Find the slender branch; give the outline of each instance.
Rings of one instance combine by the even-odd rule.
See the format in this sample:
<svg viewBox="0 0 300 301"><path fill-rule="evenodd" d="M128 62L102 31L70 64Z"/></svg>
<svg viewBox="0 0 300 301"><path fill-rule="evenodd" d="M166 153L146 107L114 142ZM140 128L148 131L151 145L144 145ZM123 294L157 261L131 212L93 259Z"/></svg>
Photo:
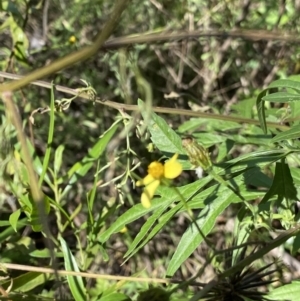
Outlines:
<svg viewBox="0 0 300 301"><path fill-rule="evenodd" d="M144 33L125 36L116 38L112 38L105 42L101 49L114 49L132 45L136 44L151 43L165 42L170 41L197 38L207 38L218 37L224 39L230 37L235 39L240 38L246 40L256 41L265 40L269 41L269 40L286 42L293 43L300 43L300 38L298 34L291 34L281 31L251 30L235 29L230 31L212 30L179 31L175 32L165 31L151 33Z"/></svg>
<svg viewBox="0 0 300 301"><path fill-rule="evenodd" d="M57 272L58 275L63 276L68 276L70 275L75 276L79 276L89 278L103 279L110 280L119 280L135 282L141 282L164 283L169 283L172 281L168 279L154 278L144 278L136 277L128 276L130 277L122 276L118 276L102 274L98 274L86 272L79 272L73 271L59 270L55 271L54 269L42 267L37 267L25 265L16 264L8 263L1 263L1 266L7 269L9 269L27 271L45 273L53 274L53 273Z"/></svg>
<svg viewBox="0 0 300 301"><path fill-rule="evenodd" d="M6 107L6 113L9 119L14 126L17 132L17 136L19 141L21 145L21 151L23 155L23 159L27 169L30 187L31 196L37 207L41 224L42 224L42 229L46 236L45 243L49 250L52 261L52 264L55 269L56 265L55 256L53 249L51 237L51 233L48 224L48 219L46 213L46 209L45 204L44 195L39 186L37 178L30 153L27 143L26 136L23 131L22 122L20 116L12 99L12 92L8 91L1 94L2 98Z"/></svg>
<svg viewBox="0 0 300 301"><path fill-rule="evenodd" d="M190 116L210 119L231 121L233 122L249 124L260 125L259 120L252 119L234 116L223 115L210 113L200 112L195 112L190 110L184 109L173 108L163 107L154 107L151 109L155 112L169 114ZM132 105L120 103L108 100L103 100L98 97L95 100L96 103L110 107L119 110L135 111L139 111L138 105ZM60 85L56 85L55 87L57 91L63 92L72 95L77 95L84 99L90 100L90 96L86 93L81 93L77 90L66 87ZM283 130L287 130L290 128L288 126L280 124L273 122L267 122L267 126L270 128L275 128ZM23 76L0 71L0 76L5 78L14 79L22 79ZM51 89L51 83L44 81L34 81L29 84L31 84L46 88Z"/></svg>

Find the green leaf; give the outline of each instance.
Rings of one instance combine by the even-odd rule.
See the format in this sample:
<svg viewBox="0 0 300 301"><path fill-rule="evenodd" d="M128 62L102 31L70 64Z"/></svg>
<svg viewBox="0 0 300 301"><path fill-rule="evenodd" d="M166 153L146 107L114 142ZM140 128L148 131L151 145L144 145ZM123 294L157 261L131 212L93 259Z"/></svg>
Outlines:
<svg viewBox="0 0 300 301"><path fill-rule="evenodd" d="M49 249L37 249L39 250L35 250L29 253L30 256L36 258L51 258L51 254ZM54 252L54 254L56 258L59 257L59 258L63 257L63 253L61 252Z"/></svg>
<svg viewBox="0 0 300 301"><path fill-rule="evenodd" d="M116 233L123 229L125 225L129 224L150 212L159 210L159 208L167 206L179 199L178 195L173 192L172 188L162 186L157 189L156 195L161 195L161 198L154 198L151 202L151 207L147 209L140 204L135 205L128 210L122 215L104 232L100 235L99 239L101 243L106 242L113 233ZM204 179L178 188L179 192L184 196L186 200L195 195L195 193L202 187L207 184L208 180Z"/></svg>
<svg viewBox="0 0 300 301"><path fill-rule="evenodd" d="M276 88L280 88L289 89L287 88L294 90L299 93L300 93L300 82L296 80L286 79L281 79L271 82L270 85L266 88L269 89Z"/></svg>
<svg viewBox="0 0 300 301"><path fill-rule="evenodd" d="M173 276L180 267L185 260L189 257L200 244L203 240L203 236L199 233L198 228L200 228L202 232L205 236L211 231L215 223L216 218L231 204L234 193L226 187L225 187L217 198L210 203L206 205L199 215L196 220L198 227L193 224L191 224L183 235L175 252L168 266L167 273L168 276Z"/></svg>
<svg viewBox="0 0 300 301"><path fill-rule="evenodd" d="M54 105L55 101L54 96L54 86L52 81L51 86L50 106L50 120L48 134L47 146L44 158L43 163L42 171L39 180L39 187L42 184L49 165L49 163L51 152L51 148L53 140L54 132L54 126L55 114Z"/></svg>
<svg viewBox="0 0 300 301"><path fill-rule="evenodd" d="M253 225L252 221L253 217L252 215L247 215L248 210L244 205L239 211L237 216L235 220L235 223L233 236L235 241L235 245L239 246L247 242L252 230L253 230ZM243 248L239 248L234 250L233 249L232 263L230 264L235 265L238 261L240 256L243 251Z"/></svg>
<svg viewBox="0 0 300 301"><path fill-rule="evenodd" d="M293 101L300 101L300 95L298 94L293 94L285 92L277 92L275 93L269 94L263 97L263 101L277 102L280 103L287 103Z"/></svg>
<svg viewBox="0 0 300 301"><path fill-rule="evenodd" d="M35 153L35 147L32 145L30 140L28 139L27 138L27 143L33 163L35 169L38 174L41 175L44 169L43 170L43 165L41 162L40 158ZM44 181L51 186L51 181L48 175L46 173L43 178Z"/></svg>
<svg viewBox="0 0 300 301"><path fill-rule="evenodd" d="M150 216L146 221L136 236L134 240L130 245L128 250L127 251L124 256L124 258L129 257L126 259L128 259L133 256L136 252L146 244L154 235L151 235L151 238L149 237L148 233L149 231L153 226L159 219L159 223L160 227L159 230L170 220L171 216L167 219L164 215L164 218L160 218L163 213L167 208L169 204L166 205L161 207L154 211L153 215ZM137 248L138 244L140 246ZM171 215L173 216L175 213ZM174 208L171 210L173 211Z"/></svg>
<svg viewBox="0 0 300 301"><path fill-rule="evenodd" d="M263 90L257 97L256 105L257 109L258 116L262 129L265 134L267 134L267 130L266 119L264 105L263 97L267 94L267 89L265 90Z"/></svg>
<svg viewBox="0 0 300 301"><path fill-rule="evenodd" d="M300 120L297 120L299 116L300 114L300 102L296 101L298 102L291 102L289 103L290 109L290 116L291 118L295 118L296 119L294 122L293 120L293 125L299 124Z"/></svg>
<svg viewBox="0 0 300 301"><path fill-rule="evenodd" d="M142 233L138 233L132 245L126 255L127 256L131 252L130 256L137 252L137 250L144 246L150 239L155 236L172 217L177 212L181 210L186 210L183 206L177 193L173 189L172 187L166 187L162 186L157 189L156 195L161 195L161 198L154 198L151 202L151 206L148 210L139 204L134 206L128 210L122 215L104 232L99 236L99 240L101 243L105 243L113 233L117 233L126 225L131 223L150 212L155 212L152 216L147 219L146 224L141 228ZM178 188L178 190L187 202L190 209L197 209L205 207L205 203L211 201L211 197L220 186L220 185L214 185L202 191L200 190L209 183L213 179L209 176L187 185ZM256 191L244 191L242 186L237 184L240 182L236 181L237 187L238 185L240 192L242 189L245 200L250 200L264 194L263 192L259 193ZM170 205L176 201L179 203L174 207L162 215L160 214L167 209ZM159 222L152 230L151 228L156 218L160 217ZM240 200L235 194L232 198L232 202L240 202ZM226 187L221 187L221 193L229 188ZM146 234L151 229L151 233Z"/></svg>
<svg viewBox="0 0 300 301"><path fill-rule="evenodd" d="M11 15L10 20L10 29L13 41L14 49L14 55L22 62L27 64L27 55L29 46L29 42L26 36L24 31L17 23Z"/></svg>
<svg viewBox="0 0 300 301"><path fill-rule="evenodd" d="M254 152L239 156L239 157L229 161L225 163L219 164L217 165L223 167L226 169L231 169L231 173L236 170L233 170L234 167L238 167L238 168L247 166L248 168L254 166L258 166L268 164L272 162L275 162L281 159L286 157L287 155L291 153L291 151L287 151L282 149L278 149L276 150L256 151Z"/></svg>
<svg viewBox="0 0 300 301"><path fill-rule="evenodd" d="M274 137L272 138L270 142L273 143L278 142L283 140L296 139L300 137L300 125L295 125L297 126L294 126L289 130L282 132L278 134Z"/></svg>
<svg viewBox="0 0 300 301"><path fill-rule="evenodd" d="M181 140L180 136L176 134L176 132L172 129L170 127L163 118L159 117L157 114L153 113L151 115L151 119L149 120L149 124L146 125L148 129L151 134L151 139L158 149L163 152L168 154L172 154L176 153L181 154L185 154L185 151L183 149ZM138 104L141 109L145 103L139 99ZM147 113L143 111L141 113L145 121L147 117Z"/></svg>
<svg viewBox="0 0 300 301"><path fill-rule="evenodd" d="M19 10L21 7L17 5L12 1L1 1L2 7L3 10L9 13L11 13L15 20L19 22L24 20L20 11ZM10 20L9 18L8 20Z"/></svg>
<svg viewBox="0 0 300 301"><path fill-rule="evenodd" d="M259 121L260 119L261 126L265 134L267 133L266 119L264 105L265 99L267 94L270 89L275 88L285 88L285 89L289 88L296 91L300 94L300 83L299 81L295 81L288 79L281 79L273 82L264 90L257 96L256 104L258 113ZM290 95L293 95L293 94L290 93ZM270 97L272 96L267 96ZM292 100L292 96L291 97Z"/></svg>
<svg viewBox="0 0 300 301"><path fill-rule="evenodd" d="M268 189L271 187L272 183L272 179L262 172L260 168L257 166L255 166L250 169L247 170L243 175L246 185L251 185L255 187L268 188Z"/></svg>
<svg viewBox="0 0 300 301"><path fill-rule="evenodd" d="M210 121L209 119L201 118L190 118L178 127L178 132L181 133L190 133L198 129L202 126L208 124L206 123Z"/></svg>
<svg viewBox="0 0 300 301"><path fill-rule="evenodd" d="M297 254L298 250L299 252L300 246L300 235L298 234L295 238L293 242L292 248L292 252L294 255Z"/></svg>
<svg viewBox="0 0 300 301"><path fill-rule="evenodd" d="M1 229L0 234L0 243L2 243L9 237L14 235L15 234L15 230L10 226L5 229ZM18 221L17 225L16 227L17 231L24 227L28 225L27 218L25 220L25 218L23 219ZM1 221L1 225L4 226L4 222L9 223L9 221Z"/></svg>
<svg viewBox="0 0 300 301"><path fill-rule="evenodd" d="M31 211L29 210L25 211L28 217L33 230L33 231L38 232L42 231L42 227L41 220L39 215L39 211L36 204L33 199L31 195L28 195L28 199L30 202L32 207ZM45 214L48 215L50 211L50 201L49 199L45 194L43 199L45 211Z"/></svg>
<svg viewBox="0 0 300 301"><path fill-rule="evenodd" d="M12 283L12 287L11 289L12 291L27 292L41 285L54 278L53 275L45 274L47 273L37 272L28 272L12 279L12 281L10 280L6 281L2 283L1 284L4 289L7 289Z"/></svg>
<svg viewBox="0 0 300 301"><path fill-rule="evenodd" d="M131 299L127 296L125 294L119 293L113 293L102 297L99 299L97 300L102 301L131 301Z"/></svg>
<svg viewBox="0 0 300 301"><path fill-rule="evenodd" d="M213 133L195 133L193 136L198 142L206 148L208 148L219 143L221 143L225 141L226 139L227 138L219 134Z"/></svg>
<svg viewBox="0 0 300 301"><path fill-rule="evenodd" d="M235 104L233 104L231 108L237 112L233 115L237 115L240 117L249 118L249 119L253 117L253 108L255 104L255 98L250 98L238 102Z"/></svg>
<svg viewBox="0 0 300 301"><path fill-rule="evenodd" d="M220 131L220 130L224 131L237 129L242 127L242 125L236 122L224 120L221 120L222 116L220 116L220 120L211 119L203 118L192 118L180 125L178 129L178 132L183 134L195 132L193 131L198 130L203 127L206 131Z"/></svg>
<svg viewBox="0 0 300 301"><path fill-rule="evenodd" d="M164 227L177 212L184 206L181 202L174 207L166 212L160 217L158 222L155 226L151 228L151 223L152 224L154 224L153 220L155 220L156 214L158 210L146 221L141 230L137 236L134 241L130 246L130 250L128 250L124 256L127 260L129 259L148 243L148 242L152 240L155 235L161 230L164 228ZM161 208L163 212L165 208ZM147 232L151 229L150 233ZM142 233L144 233L144 237L143 235Z"/></svg>
<svg viewBox="0 0 300 301"><path fill-rule="evenodd" d="M278 195L278 199L282 199L285 198L291 200L296 200L297 198L297 191L294 185L293 178L292 178L288 164L281 162L277 162L276 165L275 169L275 173L272 185L268 192L267 192L262 200L261 199L260 205L264 204L265 203L275 195Z"/></svg>
<svg viewBox="0 0 300 301"><path fill-rule="evenodd" d="M86 301L87 299L87 295L85 287L83 280L81 276L67 276L67 280L73 297L74 297L75 301ZM61 237L59 238L64 258L64 263L66 271L73 271L78 272L80 271L78 267L77 263L67 244L64 239Z"/></svg>
<svg viewBox="0 0 300 301"><path fill-rule="evenodd" d="M62 157L64 149L64 145L60 145L56 150L55 152L54 163L54 171L55 175L57 175L61 167L62 161Z"/></svg>
<svg viewBox="0 0 300 301"><path fill-rule="evenodd" d="M274 289L270 292L266 298L272 300L281 300L296 301L300 300L300 281L293 281L292 283L284 285Z"/></svg>
<svg viewBox="0 0 300 301"><path fill-rule="evenodd" d="M15 211L11 214L10 213L9 221L14 230L17 232L17 225L21 212L21 210L19 209Z"/></svg>

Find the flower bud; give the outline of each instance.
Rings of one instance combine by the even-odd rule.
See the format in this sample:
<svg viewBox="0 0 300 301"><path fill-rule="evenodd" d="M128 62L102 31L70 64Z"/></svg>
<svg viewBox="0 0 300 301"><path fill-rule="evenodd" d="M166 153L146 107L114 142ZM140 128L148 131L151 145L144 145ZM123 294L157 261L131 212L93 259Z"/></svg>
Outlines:
<svg viewBox="0 0 300 301"><path fill-rule="evenodd" d="M193 138L189 137L187 138L183 138L182 140L182 144L185 149L191 163L196 167L201 167L205 170L209 169L212 165L209 155L208 151L202 146L196 142Z"/></svg>

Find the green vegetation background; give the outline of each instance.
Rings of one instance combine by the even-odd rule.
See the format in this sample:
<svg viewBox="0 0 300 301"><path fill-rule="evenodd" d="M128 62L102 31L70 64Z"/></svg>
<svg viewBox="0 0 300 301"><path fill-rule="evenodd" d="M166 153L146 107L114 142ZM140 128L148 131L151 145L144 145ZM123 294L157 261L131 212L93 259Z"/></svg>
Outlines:
<svg viewBox="0 0 300 301"><path fill-rule="evenodd" d="M299 39L299 5L294 1L260 1L144 0L130 2L109 41L95 56L42 80L85 93L86 97L74 97L61 91L30 85L12 94L21 117L35 169L41 184L51 238L45 241L38 209L31 196L28 173L14 128L10 122L4 102L0 103L1 122L0 161L0 256L2 264L20 264L35 267L53 267L53 254L56 259L54 266L60 270L103 274L105 278L96 280L79 276L56 277L48 271L20 271L3 267L2 296L7 291L11 300L28 297L32 301L59 298L75 300L251 300L278 299L299 300L299 265L298 190L300 182L299 165ZM1 1L0 22L0 50L1 80L8 80L7 74L25 75L91 43L108 19L115 1L73 1ZM150 209L143 208L140 203L141 188L135 188L135 181L147 175L147 165L156 160L169 158L177 152L185 171L173 182L174 187L160 187ZM208 150L216 172L241 193L242 199L226 186L213 181L208 172L199 180L181 143L181 138L191 135ZM121 43L128 40L127 34L138 38L155 36L146 43ZM156 278L154 290L150 281L140 282L132 277ZM209 281L217 276L217 282L211 287ZM245 243L244 248L227 249ZM239 294L233 295L228 286Z"/></svg>

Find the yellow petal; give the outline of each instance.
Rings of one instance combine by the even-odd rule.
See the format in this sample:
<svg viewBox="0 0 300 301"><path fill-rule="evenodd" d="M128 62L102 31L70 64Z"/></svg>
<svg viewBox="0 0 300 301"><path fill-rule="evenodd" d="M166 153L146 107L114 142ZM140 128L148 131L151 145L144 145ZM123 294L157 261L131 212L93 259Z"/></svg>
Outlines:
<svg viewBox="0 0 300 301"><path fill-rule="evenodd" d="M128 230L126 226L124 226L120 231L120 233L126 233Z"/></svg>
<svg viewBox="0 0 300 301"><path fill-rule="evenodd" d="M164 177L168 179L173 179L180 175L182 171L182 166L177 160L178 154L175 154L170 160L165 163L164 168Z"/></svg>
<svg viewBox="0 0 300 301"><path fill-rule="evenodd" d="M152 175L148 174L145 178L136 182L136 186L141 186L145 185L145 186L154 181L155 181L155 180Z"/></svg>
<svg viewBox="0 0 300 301"><path fill-rule="evenodd" d="M160 181L158 180L153 180L151 183L146 186L143 193L142 192L141 200L142 206L146 208L150 208L151 204L151 199L152 199L154 195L156 190L158 187L160 183Z"/></svg>

